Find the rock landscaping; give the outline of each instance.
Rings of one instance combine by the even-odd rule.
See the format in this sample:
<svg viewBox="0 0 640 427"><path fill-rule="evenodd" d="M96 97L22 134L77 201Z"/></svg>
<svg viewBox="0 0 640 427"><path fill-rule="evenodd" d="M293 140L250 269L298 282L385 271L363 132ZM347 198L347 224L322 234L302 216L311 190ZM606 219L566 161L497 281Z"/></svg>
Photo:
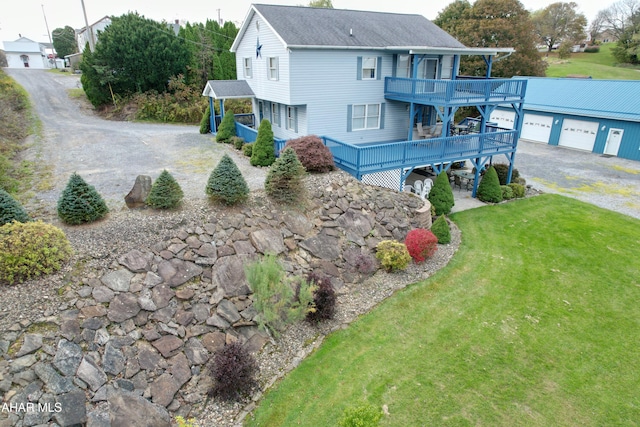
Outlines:
<svg viewBox="0 0 640 427"><path fill-rule="evenodd" d="M364 256L373 260L374 248L383 239L403 240L410 229L431 226L431 217L422 200L413 195L362 184L342 171L306 177L307 201L289 210L271 203L263 192L253 192L248 202L238 208L207 205L179 222L177 227L157 233L147 245L91 244L81 237L74 240L72 228L65 229L77 252L75 271L68 269L47 283L58 283L59 295L45 293L20 315L5 305L0 320L5 327L0 337L0 387L4 404L0 417L1 426L169 426L176 415L196 418L201 425L231 426L241 422L264 391L321 343L324 335L345 325L400 288L426 277L447 263L459 243L459 234L452 225L452 243L439 245L437 254L424 264L411 266L407 271L389 274L379 270L372 275L359 264ZM335 319L316 325L305 322L291 326L276 340L260 328L243 266L264 254L277 254L288 275L303 276L312 271L328 276L338 295ZM220 402L206 396L212 384L206 366L213 352L232 342L240 342L256 355L260 368L260 389L241 403ZM41 290L48 279L41 279L38 285L29 283L6 289L10 302L25 296L29 285ZM114 240L132 238L125 227L112 234ZM86 237L101 223L78 230Z"/></svg>

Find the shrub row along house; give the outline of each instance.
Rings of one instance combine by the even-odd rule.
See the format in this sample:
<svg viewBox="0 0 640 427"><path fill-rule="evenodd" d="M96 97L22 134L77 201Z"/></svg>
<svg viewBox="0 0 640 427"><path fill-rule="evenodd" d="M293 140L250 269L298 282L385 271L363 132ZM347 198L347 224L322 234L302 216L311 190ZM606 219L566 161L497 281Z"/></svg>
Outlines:
<svg viewBox="0 0 640 427"><path fill-rule="evenodd" d="M501 129L490 124L490 113L500 104L510 105L516 117L521 118L527 80L490 79L492 62L513 52L513 48L467 48L450 35L422 16L347 10L253 4L230 50L236 54L238 81L209 81L202 94L211 100L220 99L224 115L223 100L230 98L251 98L257 122L265 119L271 122L278 151L286 140L312 134L320 136L332 152L337 166L366 182L399 190L403 189L406 177L416 168L431 166L437 173L455 161L470 160L478 171L492 156L504 155L511 166L516 151L521 119L516 120L514 129ZM460 57L464 55L481 55L487 63L486 78L465 78L458 75ZM476 106L481 113L481 119L461 126L454 126L455 111L464 106ZM249 142L255 139L255 130L236 122L237 134ZM215 132L215 121L212 116L211 125Z"/></svg>

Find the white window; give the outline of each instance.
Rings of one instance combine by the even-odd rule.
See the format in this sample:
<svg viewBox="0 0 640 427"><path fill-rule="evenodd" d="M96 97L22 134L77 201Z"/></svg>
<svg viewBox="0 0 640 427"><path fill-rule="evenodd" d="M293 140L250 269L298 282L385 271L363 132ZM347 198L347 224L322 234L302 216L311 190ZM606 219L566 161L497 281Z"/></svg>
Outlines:
<svg viewBox="0 0 640 427"><path fill-rule="evenodd" d="M429 58L430 59L425 59L420 62L418 69L418 78L425 79L437 79L438 60Z"/></svg>
<svg viewBox="0 0 640 427"><path fill-rule="evenodd" d="M274 125L280 126L280 117L279 113L280 111L279 104L275 103L271 103L271 123Z"/></svg>
<svg viewBox="0 0 640 427"><path fill-rule="evenodd" d="M287 106L287 122L286 126L288 130L297 131L296 128L296 114L295 107Z"/></svg>
<svg viewBox="0 0 640 427"><path fill-rule="evenodd" d="M451 79L453 75L453 57L451 56L444 56L442 59L442 63L441 78L444 79Z"/></svg>
<svg viewBox="0 0 640 427"><path fill-rule="evenodd" d="M369 79L376 79L376 75L377 59L376 57L362 57L362 80Z"/></svg>
<svg viewBox="0 0 640 427"><path fill-rule="evenodd" d="M410 78L411 72L411 59L410 55L398 55L397 60L396 73L396 77L405 78Z"/></svg>
<svg viewBox="0 0 640 427"><path fill-rule="evenodd" d="M247 78L251 78L252 76L252 58L250 57L245 57L244 59L243 57L244 65L244 77Z"/></svg>
<svg viewBox="0 0 640 427"><path fill-rule="evenodd" d="M278 80L278 58L276 57L269 57L267 61L268 61L268 76L269 80Z"/></svg>
<svg viewBox="0 0 640 427"><path fill-rule="evenodd" d="M380 104L362 104L360 105L353 105L352 110L352 130L378 129L380 126Z"/></svg>

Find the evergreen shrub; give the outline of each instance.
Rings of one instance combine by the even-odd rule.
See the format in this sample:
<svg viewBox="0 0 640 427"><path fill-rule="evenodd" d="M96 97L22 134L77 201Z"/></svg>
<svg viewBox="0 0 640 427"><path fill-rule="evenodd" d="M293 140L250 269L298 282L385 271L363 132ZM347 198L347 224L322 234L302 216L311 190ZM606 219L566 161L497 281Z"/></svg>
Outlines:
<svg viewBox="0 0 640 427"><path fill-rule="evenodd" d="M147 198L146 203L150 206L157 209L173 209L179 205L184 195L182 190L179 184L167 170L163 170L151 187L150 192Z"/></svg>
<svg viewBox="0 0 640 427"><path fill-rule="evenodd" d="M407 268L412 258L404 244L394 240L383 240L376 245L376 257L380 262L382 267L388 272L403 270Z"/></svg>
<svg viewBox="0 0 640 427"><path fill-rule="evenodd" d="M245 143L242 148L242 153L247 157L251 157L254 144L255 143Z"/></svg>
<svg viewBox="0 0 640 427"><path fill-rule="evenodd" d="M280 156L270 168L265 179L265 190L268 195L278 202L288 204L300 203L305 193L304 182L305 170L295 154L294 149L287 148L281 152Z"/></svg>
<svg viewBox="0 0 640 427"><path fill-rule="evenodd" d="M322 173L334 170L335 166L333 156L330 150L322 141L318 136L310 135L296 139L288 140L284 148L292 148L295 152L299 160L308 172L317 172Z"/></svg>
<svg viewBox="0 0 640 427"><path fill-rule="evenodd" d="M586 53L597 53L600 51L600 47L598 46L593 46L593 45L585 48L584 51Z"/></svg>
<svg viewBox="0 0 640 427"><path fill-rule="evenodd" d="M374 406L369 404L363 404L358 406L346 408L338 422L338 427L374 427L378 426L383 415L382 411Z"/></svg>
<svg viewBox="0 0 640 427"><path fill-rule="evenodd" d="M476 195L478 199L484 202L494 203L498 203L503 200L501 186L495 169L492 165L485 173L478 186Z"/></svg>
<svg viewBox="0 0 640 427"><path fill-rule="evenodd" d="M493 165L493 166L498 176L500 185L506 185L508 175L509 165L501 163L497 163ZM520 176L518 169L514 168L512 172L511 182L517 182Z"/></svg>
<svg viewBox="0 0 640 427"><path fill-rule="evenodd" d="M445 216L441 215L434 221L431 227L432 233L436 236L438 243L443 244L450 243L451 237L450 228Z"/></svg>
<svg viewBox="0 0 640 427"><path fill-rule="evenodd" d="M235 123L234 115L233 111L228 110L230 111L226 111L217 130L216 137L216 142L227 143L234 136L236 136Z"/></svg>
<svg viewBox="0 0 640 427"><path fill-rule="evenodd" d="M30 221L30 217L20 203L4 190L0 188L0 226L13 221L24 222Z"/></svg>
<svg viewBox="0 0 640 427"><path fill-rule="evenodd" d="M250 394L251 390L257 385L256 374L259 368L255 359L243 345L238 342L234 342L223 347L214 353L212 359L209 370L214 382L209 394L226 401L231 401L236 400Z"/></svg>
<svg viewBox="0 0 640 427"><path fill-rule="evenodd" d="M57 206L58 217L64 222L71 225L75 225L92 222L102 218L109 212L106 204L94 187L86 183L82 177L76 173L73 173L69 180L58 201Z"/></svg>
<svg viewBox="0 0 640 427"><path fill-rule="evenodd" d="M328 320L333 318L335 311L335 306L337 298L333 287L329 280L326 276L320 275L314 272L312 272L307 275L306 281L315 287L315 291L313 293L313 299L314 309L307 311L306 319L311 322L317 323L324 320Z"/></svg>
<svg viewBox="0 0 640 427"><path fill-rule="evenodd" d="M511 183L507 185L512 189L513 193L514 198L521 198L525 196L525 189L524 185L517 183Z"/></svg>
<svg viewBox="0 0 640 427"><path fill-rule="evenodd" d="M0 227L0 283L12 284L54 272L60 269L63 263L68 260L72 252L71 247L63 231L52 225L39 221L25 223L19 222L7 223Z"/></svg>
<svg viewBox="0 0 640 427"><path fill-rule="evenodd" d="M250 162L252 166L270 166L274 163L276 158L275 156L274 135L272 129L271 124L267 119L263 119L260 124L255 142L252 151Z"/></svg>
<svg viewBox="0 0 640 427"><path fill-rule="evenodd" d="M414 261L414 262L419 263L423 262L427 258L431 257L436 252L437 248L438 239L432 231L421 228L410 230L405 239L405 244L409 254Z"/></svg>
<svg viewBox="0 0 640 427"><path fill-rule="evenodd" d="M434 208L436 215L449 214L455 203L453 194L447 173L443 171L437 177L432 188L429 193L428 199Z"/></svg>
<svg viewBox="0 0 640 427"><path fill-rule="evenodd" d="M243 146L245 142L243 138L236 136L235 136L231 138L230 142L234 147L234 148L238 150L242 150Z"/></svg>
<svg viewBox="0 0 640 427"><path fill-rule="evenodd" d="M213 200L219 201L227 205L233 205L245 201L248 197L250 190L241 172L231 157L225 154L216 167L210 174L205 191Z"/></svg>
<svg viewBox="0 0 640 427"><path fill-rule="evenodd" d="M504 185L499 186L501 187L502 196L503 200L509 200L515 197L514 196L513 190L510 186Z"/></svg>
<svg viewBox="0 0 640 427"><path fill-rule="evenodd" d="M202 116L200 123L199 133L202 134L207 134L211 132L210 119L210 107L208 104Z"/></svg>

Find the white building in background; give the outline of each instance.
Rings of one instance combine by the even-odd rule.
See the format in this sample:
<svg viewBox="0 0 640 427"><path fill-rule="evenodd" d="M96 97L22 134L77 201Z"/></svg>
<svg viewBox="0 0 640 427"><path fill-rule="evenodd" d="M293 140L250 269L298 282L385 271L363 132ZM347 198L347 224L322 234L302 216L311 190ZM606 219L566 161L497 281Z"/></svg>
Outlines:
<svg viewBox="0 0 640 427"><path fill-rule="evenodd" d="M47 56L45 44L36 42L25 37L21 37L14 41L3 41L4 49L7 58L8 68L25 68L46 69L51 68Z"/></svg>

